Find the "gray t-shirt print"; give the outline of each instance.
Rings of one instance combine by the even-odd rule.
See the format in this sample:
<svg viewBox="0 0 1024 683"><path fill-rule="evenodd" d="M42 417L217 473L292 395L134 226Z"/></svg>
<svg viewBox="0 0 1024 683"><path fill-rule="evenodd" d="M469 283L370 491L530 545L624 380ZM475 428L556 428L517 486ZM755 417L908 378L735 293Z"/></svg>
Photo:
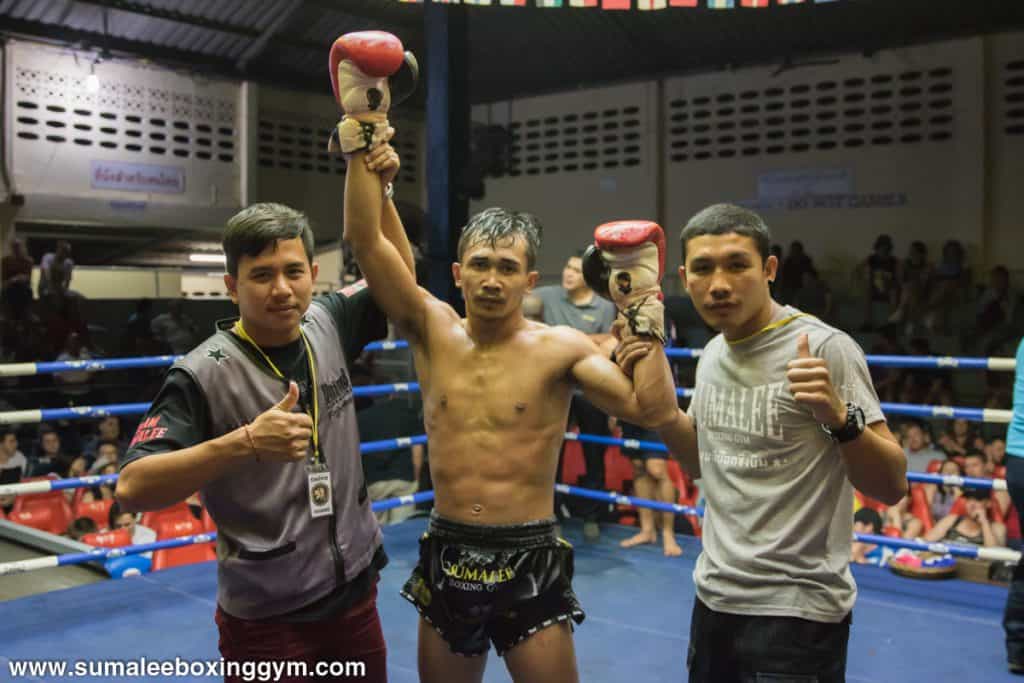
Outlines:
<svg viewBox="0 0 1024 683"><path fill-rule="evenodd" d="M792 399L786 376L788 362L796 358L798 335L808 333L811 353L826 360L833 383L842 399L863 407L868 424L884 420L862 350L848 335L790 307L779 307L774 322L793 319L741 343L729 345L720 334L708 343L698 363L695 391L688 413L695 418L706 508L703 530L703 549L693 573L698 596L711 610L746 615L792 616L822 622L840 622L853 607L857 588L848 567L852 532L853 494L838 447L828 438L810 412Z"/></svg>

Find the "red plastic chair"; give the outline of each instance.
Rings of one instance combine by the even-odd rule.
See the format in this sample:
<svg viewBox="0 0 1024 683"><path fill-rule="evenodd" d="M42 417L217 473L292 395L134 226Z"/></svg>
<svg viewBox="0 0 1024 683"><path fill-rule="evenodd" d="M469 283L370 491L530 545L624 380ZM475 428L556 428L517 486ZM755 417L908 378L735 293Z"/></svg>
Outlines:
<svg viewBox="0 0 1024 683"><path fill-rule="evenodd" d="M632 462L622 454L619 446L609 446L604 453L605 479L605 487L607 491L626 492L626 482L632 482L634 477Z"/></svg>
<svg viewBox="0 0 1024 683"><path fill-rule="evenodd" d="M912 484L910 487L910 495L911 497L909 509L910 513L922 522L924 532L931 530L935 521L926 497L923 484Z"/></svg>
<svg viewBox="0 0 1024 683"><path fill-rule="evenodd" d="M579 479L585 474L586 470L585 462L582 445L578 441L566 440L563 446L563 458L561 476L562 483L574 486L578 485Z"/></svg>
<svg viewBox="0 0 1024 683"><path fill-rule="evenodd" d="M26 504L36 501L51 500L66 500L63 490L53 490L43 492L17 495L12 508L12 513L21 511ZM20 484L37 481L52 481L58 478L55 476L50 476L46 477L33 477L20 480Z"/></svg>
<svg viewBox="0 0 1024 683"><path fill-rule="evenodd" d="M24 501L16 501L10 517L11 521L57 535L65 534L73 518L70 506L64 497L61 491L57 491L58 496L54 497ZM18 502L23 502L19 507Z"/></svg>
<svg viewBox="0 0 1024 683"><path fill-rule="evenodd" d="M158 550L153 553L151 571L157 571L172 567L216 560L216 554L211 543L189 545L177 548Z"/></svg>
<svg viewBox="0 0 1024 683"><path fill-rule="evenodd" d="M155 530L163 523L167 521L184 520L195 520L188 505L184 502L180 502L162 509L144 513L140 523L145 526Z"/></svg>
<svg viewBox="0 0 1024 683"><path fill-rule="evenodd" d="M122 547L132 544L132 537L126 529L117 529L112 531L99 532L87 534L82 537L81 541L89 545L97 547Z"/></svg>
<svg viewBox="0 0 1024 683"><path fill-rule="evenodd" d="M929 463L926 469L927 473L936 474L940 472L942 465L944 461L940 459L932 459Z"/></svg>
<svg viewBox="0 0 1024 683"><path fill-rule="evenodd" d="M170 519L162 521L156 529L158 540L181 537L202 533L203 529L201 523L190 516L188 519Z"/></svg>
<svg viewBox="0 0 1024 683"><path fill-rule="evenodd" d="M99 530L106 530L109 526L109 512L113 503L113 499L79 502L74 508L75 517L87 517L93 520L96 524Z"/></svg>

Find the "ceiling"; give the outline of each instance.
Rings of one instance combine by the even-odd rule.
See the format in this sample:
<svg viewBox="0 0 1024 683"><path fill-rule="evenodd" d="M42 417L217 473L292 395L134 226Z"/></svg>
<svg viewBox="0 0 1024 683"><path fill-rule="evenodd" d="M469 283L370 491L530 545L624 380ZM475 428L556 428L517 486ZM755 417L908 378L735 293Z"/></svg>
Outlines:
<svg viewBox="0 0 1024 683"><path fill-rule="evenodd" d="M434 10L464 14L468 39L464 69L470 101L477 103L616 82L756 64L777 64L782 68L798 68L801 62L823 55L854 52L869 54L890 47L1024 28L1024 3L1019 0L846 0L816 5L809 0L804 4L757 9L714 10L677 8L652 12L564 8L445 6ZM425 62L424 6L389 0L59 0L0 0L0 33L145 59L172 66L313 92L330 93L325 63L330 45L337 36L353 30L378 29L393 32ZM174 242L155 240L152 234L116 231L121 243L112 248L100 231L89 230L94 238L74 245L79 263L173 263L182 248L210 247L210 240L176 235ZM29 242L33 252L60 233L60 226L48 226ZM423 106L423 87L412 106Z"/></svg>

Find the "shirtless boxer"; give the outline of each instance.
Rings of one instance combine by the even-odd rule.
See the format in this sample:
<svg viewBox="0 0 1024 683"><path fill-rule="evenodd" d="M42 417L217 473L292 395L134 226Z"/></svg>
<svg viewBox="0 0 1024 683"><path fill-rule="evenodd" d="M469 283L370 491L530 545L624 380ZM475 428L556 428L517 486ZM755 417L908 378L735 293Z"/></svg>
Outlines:
<svg viewBox="0 0 1024 683"><path fill-rule="evenodd" d="M421 612L418 661L421 681L481 681L491 641L516 681L578 681L570 622L582 622L584 614L572 590L573 555L571 546L554 533L553 502L557 460L573 390L577 385L598 408L636 423L655 427L675 418L677 410L673 384L660 342L653 338L644 348L630 381L585 334L567 327L550 327L525 319L521 304L539 276L533 269L541 228L531 215L491 208L474 216L462 232L452 273L466 300L467 317L463 319L447 304L421 289L380 231L382 182L377 172L392 172L399 159L392 148L383 145L368 153L360 150L350 154L345 193L345 234L378 302L413 348L424 405L436 509L421 543L420 561L402 593ZM633 279L642 280L641 269L659 278L664 251L660 228L648 222L615 244L643 254Z"/></svg>

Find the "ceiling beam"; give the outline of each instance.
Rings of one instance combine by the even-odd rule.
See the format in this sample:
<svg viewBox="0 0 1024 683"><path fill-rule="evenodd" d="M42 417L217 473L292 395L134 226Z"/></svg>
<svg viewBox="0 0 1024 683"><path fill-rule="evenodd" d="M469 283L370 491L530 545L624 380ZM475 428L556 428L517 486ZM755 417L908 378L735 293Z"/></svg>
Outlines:
<svg viewBox="0 0 1024 683"><path fill-rule="evenodd" d="M291 0L290 5L282 10L270 23L255 40L246 47L242 55L238 58L236 65L239 70L244 72L249 62L263 51L269 41L295 14L304 4L304 0Z"/></svg>
<svg viewBox="0 0 1024 683"><path fill-rule="evenodd" d="M141 2L135 2L128 0L75 0L80 4L85 4L122 12L150 17L233 35L252 38L258 38L261 34L259 30L245 27L229 23L154 6Z"/></svg>

